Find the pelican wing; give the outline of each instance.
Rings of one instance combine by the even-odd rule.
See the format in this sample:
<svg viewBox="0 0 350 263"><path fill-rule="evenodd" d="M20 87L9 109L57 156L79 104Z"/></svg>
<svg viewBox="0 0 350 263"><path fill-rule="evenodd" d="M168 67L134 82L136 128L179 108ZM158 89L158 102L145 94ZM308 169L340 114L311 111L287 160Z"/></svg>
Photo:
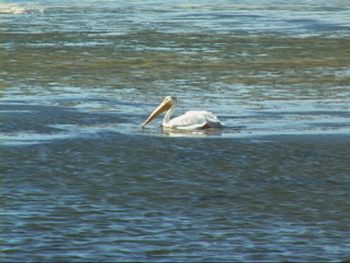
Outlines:
<svg viewBox="0 0 350 263"><path fill-rule="evenodd" d="M217 117L210 112L206 111L189 111L182 115L171 119L166 128L188 129L192 129L213 128L219 128L223 126L223 124L219 121Z"/></svg>

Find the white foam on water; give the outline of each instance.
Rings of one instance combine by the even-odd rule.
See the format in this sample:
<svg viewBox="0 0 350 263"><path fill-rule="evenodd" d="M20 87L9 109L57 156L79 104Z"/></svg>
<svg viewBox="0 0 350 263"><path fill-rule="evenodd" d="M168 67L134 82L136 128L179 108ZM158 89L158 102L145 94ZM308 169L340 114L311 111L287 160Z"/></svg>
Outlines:
<svg viewBox="0 0 350 263"><path fill-rule="evenodd" d="M18 132L14 133L0 133L0 136L2 145L7 146L27 145L45 143L49 142L53 140L57 140L71 138L75 136L77 136L77 134L71 133L60 133L50 134L30 132Z"/></svg>

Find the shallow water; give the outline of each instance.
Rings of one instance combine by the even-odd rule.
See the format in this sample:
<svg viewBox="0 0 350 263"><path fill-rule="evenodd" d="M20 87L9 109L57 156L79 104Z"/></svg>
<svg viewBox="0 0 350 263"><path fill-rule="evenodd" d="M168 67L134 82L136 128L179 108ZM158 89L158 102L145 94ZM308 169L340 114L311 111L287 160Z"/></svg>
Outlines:
<svg viewBox="0 0 350 263"><path fill-rule="evenodd" d="M3 238L2 257L4 261L234 261L335 261L349 257L350 167L348 161L350 154L350 85L349 6L344 1L290 2L251 1L240 3L229 1L181 1L176 3L125 1L76 1L56 2L6 1L0 5L2 49L0 53L2 90L1 115L2 165L2 233ZM153 120L144 130L139 126L166 95L175 95L179 102L177 113L198 109L210 110L226 124L225 129L187 132L161 131L161 118Z"/></svg>

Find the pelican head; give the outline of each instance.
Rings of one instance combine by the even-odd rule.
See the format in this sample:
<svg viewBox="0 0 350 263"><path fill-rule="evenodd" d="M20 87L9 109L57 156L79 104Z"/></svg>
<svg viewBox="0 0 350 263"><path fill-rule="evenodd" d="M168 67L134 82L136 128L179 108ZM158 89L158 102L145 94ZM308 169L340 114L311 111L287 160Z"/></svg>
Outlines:
<svg viewBox="0 0 350 263"><path fill-rule="evenodd" d="M176 106L177 102L176 98L171 96L167 96L163 101L150 115L147 119L142 125L142 127L144 127L155 118L163 112L170 110L168 109L172 109Z"/></svg>

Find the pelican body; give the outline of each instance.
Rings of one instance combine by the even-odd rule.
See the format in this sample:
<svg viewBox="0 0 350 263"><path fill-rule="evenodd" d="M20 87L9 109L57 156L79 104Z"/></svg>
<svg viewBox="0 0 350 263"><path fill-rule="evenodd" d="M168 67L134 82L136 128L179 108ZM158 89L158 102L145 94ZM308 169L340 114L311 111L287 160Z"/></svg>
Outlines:
<svg viewBox="0 0 350 263"><path fill-rule="evenodd" d="M147 119L142 125L144 127L155 118L163 112L167 111L163 120L162 125L164 129L176 129L191 130L195 129L218 128L222 128L224 124L220 122L217 117L210 112L206 111L188 111L183 115L170 119L171 115L172 115L177 104L177 99L171 96L167 96L163 101L150 115Z"/></svg>

